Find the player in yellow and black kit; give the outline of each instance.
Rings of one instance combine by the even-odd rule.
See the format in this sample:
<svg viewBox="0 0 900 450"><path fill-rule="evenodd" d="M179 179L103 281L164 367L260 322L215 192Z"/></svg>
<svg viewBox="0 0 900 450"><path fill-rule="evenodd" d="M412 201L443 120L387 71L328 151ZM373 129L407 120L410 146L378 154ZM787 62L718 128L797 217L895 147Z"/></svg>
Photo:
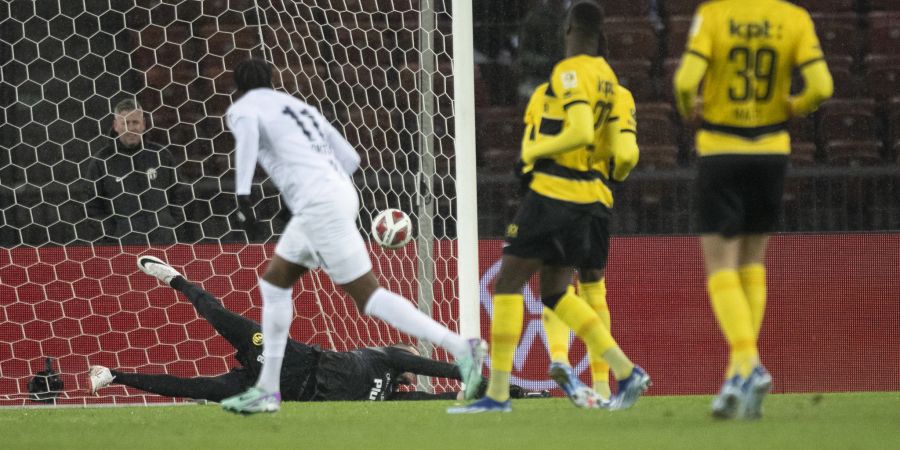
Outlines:
<svg viewBox="0 0 900 450"><path fill-rule="evenodd" d="M637 128L634 99L630 91L620 85L616 87L616 99L601 140L596 146L599 151L594 160L593 169L603 175L605 180L622 183L637 163L639 154L636 138ZM613 205L611 201L607 206L607 214L594 215L593 223L598 239L593 243L587 260L578 266L578 292L598 314L606 328L611 331L611 319L606 298L605 272L609 250L609 212ZM542 317L552 362L569 365L568 354L570 329L546 306ZM609 385L609 366L600 354L588 348L594 390L604 401L612 397ZM526 127L526 139L530 138L530 130L541 126L541 112L539 103L543 103L543 91L540 86L534 93L525 117Z"/></svg>
<svg viewBox="0 0 900 450"><path fill-rule="evenodd" d="M620 409L632 406L650 383L649 378L641 368L634 365L620 349L594 310L569 287L575 269L588 258L592 244L597 238L592 219L599 214L608 214L607 205L611 205L612 195L593 165L598 152L593 145L604 132L615 98L617 79L605 59L597 56L603 20L602 10L594 1L585 1L574 4L566 19L566 58L555 66L545 93L545 112L541 121L541 136L523 141L522 158L525 165L534 165L530 188L513 222L509 227L501 267L494 284L491 362L491 376L486 396L479 401L463 407L449 409L450 413L467 413L509 411L508 388L514 353L521 335L524 306L522 288L535 272L541 271L542 291L556 293L541 300L581 338L608 361L619 382L619 391L612 401L611 408Z"/></svg>
<svg viewBox="0 0 900 450"><path fill-rule="evenodd" d="M712 407L714 417L761 417L761 403L771 388L772 379L760 362L756 344L764 313L766 293L763 259L769 234L775 230L780 217L782 192L790 144L785 122L813 111L832 94L832 81L809 15L804 9L780 0L722 0L703 3L696 13L683 59L674 80L678 110L685 118L703 119L695 141L700 158L698 179L699 227L710 296L714 312L732 351L725 382ZM790 96L791 72L799 68L805 80L806 90L798 96ZM702 102L695 99L702 81Z"/></svg>

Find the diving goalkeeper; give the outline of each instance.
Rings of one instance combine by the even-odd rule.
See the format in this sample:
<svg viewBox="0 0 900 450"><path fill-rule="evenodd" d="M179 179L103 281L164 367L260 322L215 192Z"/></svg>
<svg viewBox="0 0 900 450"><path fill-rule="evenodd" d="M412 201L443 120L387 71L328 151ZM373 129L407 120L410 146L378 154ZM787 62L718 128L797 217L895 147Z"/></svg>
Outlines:
<svg viewBox="0 0 900 450"><path fill-rule="evenodd" d="M415 374L460 380L461 376L457 365L420 357L414 346L407 344L396 344L385 347L366 348L343 352L329 351L290 340L285 353L281 377L281 392L285 401L395 400L462 399L458 392L447 392L440 394L399 390L400 385L415 385ZM101 366L92 366L89 371L89 389L92 394L113 383L125 385L159 395L218 401L240 393L255 384L262 365L262 332L259 324L226 309L213 295L187 280L178 272L160 259L150 256L140 256L137 260L139 268L145 273L155 277L182 293L193 305L199 314L217 330L237 351L235 357L241 365L219 376L185 378L162 374L145 374L117 371ZM513 385L510 390L513 397L536 396Z"/></svg>

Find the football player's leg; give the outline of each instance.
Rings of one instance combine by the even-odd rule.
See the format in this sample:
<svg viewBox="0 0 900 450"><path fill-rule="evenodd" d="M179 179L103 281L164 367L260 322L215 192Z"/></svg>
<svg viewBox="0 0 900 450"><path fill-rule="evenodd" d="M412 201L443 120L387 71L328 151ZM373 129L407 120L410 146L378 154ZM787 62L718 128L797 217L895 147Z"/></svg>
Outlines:
<svg viewBox="0 0 900 450"><path fill-rule="evenodd" d="M611 318L606 297L606 287L604 275L602 270L579 270L579 287L580 294L598 315L606 329L611 331ZM609 384L609 376L610 366L597 351L588 348L594 390L605 399L609 399L611 395Z"/></svg>
<svg viewBox="0 0 900 450"><path fill-rule="evenodd" d="M481 360L484 355L477 355L482 341L471 342L450 330L416 308L412 302L402 296L381 287L372 270L372 265L365 243L356 226L357 213L355 195L347 201L333 203L331 208L324 210L317 208L304 215L303 226L309 249L307 253L315 258L316 266L322 267L332 280L351 296L360 312L383 320L403 333L432 342L446 349L460 361L466 361L466 370L462 378L475 382L466 384L473 394L480 380Z"/></svg>
<svg viewBox="0 0 900 450"><path fill-rule="evenodd" d="M491 374L486 395L494 400L501 402L509 399L509 382L512 370L514 356L522 331L524 312L524 299L522 293L522 288L541 265L540 259L520 257L506 253L502 259L500 268L494 283L493 312L491 331Z"/></svg>
<svg viewBox="0 0 900 450"><path fill-rule="evenodd" d="M619 392L610 407L616 409L629 408L650 385L650 378L642 369L634 365L619 347L598 315L582 298L575 294L574 289L567 285L572 275L571 269L563 267L545 267L541 271L553 271L557 274L555 283L547 289L563 289L561 294L544 298L545 306L552 308L557 314L589 347L601 354L602 358L608 362L619 382ZM555 277L541 278L550 280Z"/></svg>
<svg viewBox="0 0 900 450"><path fill-rule="evenodd" d="M366 314L380 319L386 322L403 333L430 341L446 349L456 357L464 357L469 350L467 341L415 307L411 301L402 296L381 287L373 272L370 270L361 276L348 282L338 279L334 279L354 300L359 310Z"/></svg>
<svg viewBox="0 0 900 450"><path fill-rule="evenodd" d="M765 235L746 235L742 240L738 266L738 271L742 287L749 306L755 335L758 339L764 316L767 296L766 289L766 274L763 262L765 251L769 237Z"/></svg>
<svg viewBox="0 0 900 450"><path fill-rule="evenodd" d="M259 288L263 301L262 324L264 362L256 386L264 391L271 393L280 392L280 375L291 322L293 318L293 308L292 287L298 278L307 271L306 267L293 263L279 255L279 249L276 249L276 254L269 264L264 275L259 281ZM281 238L286 239L287 235Z"/></svg>
<svg viewBox="0 0 900 450"><path fill-rule="evenodd" d="M155 394L170 397L183 397L195 399L203 399L217 402L241 392L247 387L238 372L234 371L215 377L182 378L169 375L122 372L113 370L114 383L125 385Z"/></svg>
<svg viewBox="0 0 900 450"><path fill-rule="evenodd" d="M702 235L701 240L708 279L708 290L714 313L730 347L731 353L731 363L726 374L726 380L736 374L743 378L747 378L758 363L756 340L750 308L743 290L740 278L736 269L741 240L737 238L727 238L717 235Z"/></svg>
<svg viewBox="0 0 900 450"><path fill-rule="evenodd" d="M465 388L464 394L467 399L473 398L482 380L482 367L486 351L486 344L480 338L466 339L449 329L415 307L411 301L402 296L381 287L372 271L370 270L363 275L349 282L343 282L339 277L338 272L330 272L335 280L354 300L359 310L368 315L379 318L403 333L435 343L452 354L459 368Z"/></svg>
<svg viewBox="0 0 900 450"><path fill-rule="evenodd" d="M217 298L197 285L187 281L184 277L178 276L171 281L170 285L188 298L200 316L213 326L219 334L227 340L233 347L239 351L246 349L253 345L254 335L261 332L261 328L259 324L253 321L226 309Z"/></svg>
<svg viewBox="0 0 900 450"><path fill-rule="evenodd" d="M585 300L578 296L568 283L571 278L573 272L571 268L555 266L544 266L543 271L542 282L550 283L554 282L553 286L548 286L546 290L557 290L558 294L544 298L545 306L552 308L559 318L564 322L591 348L602 354L610 364L618 379L623 379L630 375L633 365L629 359L619 349L617 344L597 313Z"/></svg>
<svg viewBox="0 0 900 450"><path fill-rule="evenodd" d="M542 320L547 340L547 346L550 354L551 362L561 363L568 365L570 364L568 356L570 336L571 331L567 325L559 319L551 309L544 307L542 314Z"/></svg>

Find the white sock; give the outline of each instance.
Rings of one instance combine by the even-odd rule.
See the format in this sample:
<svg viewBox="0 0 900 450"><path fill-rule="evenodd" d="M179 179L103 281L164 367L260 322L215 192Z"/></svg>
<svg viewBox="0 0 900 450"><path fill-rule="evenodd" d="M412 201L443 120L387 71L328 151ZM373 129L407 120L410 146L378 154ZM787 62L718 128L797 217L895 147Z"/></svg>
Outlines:
<svg viewBox="0 0 900 450"><path fill-rule="evenodd" d="M280 391L280 373L290 327L293 317L292 288L281 288L260 279L259 287L263 300L262 324L264 361L256 386L268 392L272 393Z"/></svg>
<svg viewBox="0 0 900 450"><path fill-rule="evenodd" d="M398 330L409 335L427 340L444 348L457 358L463 357L468 353L469 349L466 339L451 331L417 309L410 301L399 295L379 287L371 296L366 304L364 314L379 318Z"/></svg>

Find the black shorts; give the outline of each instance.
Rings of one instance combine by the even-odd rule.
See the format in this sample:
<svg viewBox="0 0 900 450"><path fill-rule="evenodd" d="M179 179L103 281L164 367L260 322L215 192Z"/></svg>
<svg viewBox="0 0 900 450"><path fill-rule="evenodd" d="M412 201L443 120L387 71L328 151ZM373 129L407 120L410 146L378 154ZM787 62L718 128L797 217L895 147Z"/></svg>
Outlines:
<svg viewBox="0 0 900 450"><path fill-rule="evenodd" d="M600 204L581 205L557 200L529 191L525 196L513 222L507 227L506 244L502 253L530 259L540 259L544 264L561 266L578 267L585 263L591 255L592 246L600 240L601 236L594 236L598 231L593 222L594 217L609 212Z"/></svg>
<svg viewBox="0 0 900 450"><path fill-rule="evenodd" d="M591 243L589 253L584 261L578 268L584 270L605 270L608 261L610 237L609 230L610 218L610 214L608 209L603 208L606 213L594 214L590 223L591 231L590 229Z"/></svg>
<svg viewBox="0 0 900 450"><path fill-rule="evenodd" d="M757 155L728 154L699 157L699 172L696 184L699 213L697 226L700 234L716 234L726 237L731 237L742 234L769 234L777 229L781 215L784 182L788 159L788 155Z"/></svg>

